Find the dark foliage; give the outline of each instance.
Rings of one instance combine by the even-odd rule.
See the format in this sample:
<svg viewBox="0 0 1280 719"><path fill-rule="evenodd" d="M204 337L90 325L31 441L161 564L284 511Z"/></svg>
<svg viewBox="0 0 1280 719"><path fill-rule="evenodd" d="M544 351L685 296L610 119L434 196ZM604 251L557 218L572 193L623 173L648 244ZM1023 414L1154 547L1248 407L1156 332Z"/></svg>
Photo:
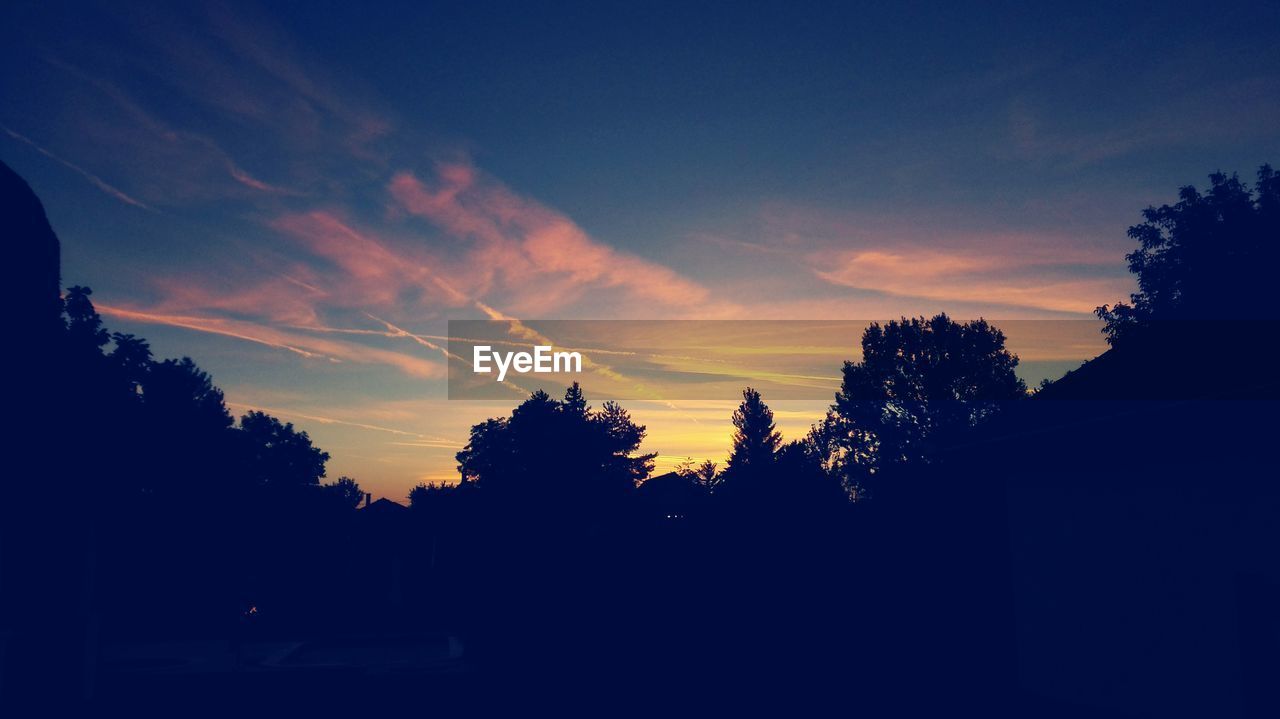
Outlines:
<svg viewBox="0 0 1280 719"><path fill-rule="evenodd" d="M346 476L341 476L335 482L328 484L323 484L320 488L324 494L341 506L352 508L358 507L365 499L365 493L354 479Z"/></svg>
<svg viewBox="0 0 1280 719"><path fill-rule="evenodd" d="M1220 321L1250 318L1275 319L1277 303L1271 278L1280 262L1280 176L1267 164L1258 169L1256 183L1252 189L1235 174L1229 176L1220 172L1210 175L1210 188L1203 194L1191 185L1181 188L1177 203L1143 210L1144 222L1129 228L1128 235L1139 242L1139 248L1126 256L1130 271L1137 276L1139 291L1131 296L1130 302L1097 308L1097 315L1106 321L1107 340L1115 346L1158 321Z"/></svg>
<svg viewBox="0 0 1280 719"><path fill-rule="evenodd" d="M691 459L678 463L675 469L675 473L687 478L707 491L712 492L719 486L724 474L718 471L718 465L709 459L695 465Z"/></svg>
<svg viewBox="0 0 1280 719"><path fill-rule="evenodd" d="M743 401L733 414L731 420L734 428L732 447L725 471L725 479L729 482L745 481L740 478L758 477L772 471L781 442L781 435L776 430L772 410L763 402L759 392L749 387L743 390Z"/></svg>
<svg viewBox="0 0 1280 719"><path fill-rule="evenodd" d="M928 462L941 444L994 414L1003 402L1025 398L1027 388L1015 373L1019 358L1006 351L1004 334L984 320L957 322L942 314L928 319L921 317L870 325L862 337L862 361L844 364L842 385L829 414L810 436L809 443L823 465L840 476L850 493L863 492L873 476L887 466Z"/></svg>
<svg viewBox="0 0 1280 719"><path fill-rule="evenodd" d="M645 434L645 427L633 423L628 412L616 403L607 402L597 411L588 407L577 383L569 388L563 402L554 400L544 392L536 392L512 411L510 418L494 418L473 426L468 444L457 456L462 482L504 501L530 502L561 512L575 512L583 507L601 507L625 498L652 469L653 454L636 454Z"/></svg>
<svg viewBox="0 0 1280 719"><path fill-rule="evenodd" d="M251 481L265 486L294 487L317 486L325 473L325 465L329 458L329 454L313 446L307 433L296 431L291 423L285 423L263 412L251 411L240 419L240 436Z"/></svg>

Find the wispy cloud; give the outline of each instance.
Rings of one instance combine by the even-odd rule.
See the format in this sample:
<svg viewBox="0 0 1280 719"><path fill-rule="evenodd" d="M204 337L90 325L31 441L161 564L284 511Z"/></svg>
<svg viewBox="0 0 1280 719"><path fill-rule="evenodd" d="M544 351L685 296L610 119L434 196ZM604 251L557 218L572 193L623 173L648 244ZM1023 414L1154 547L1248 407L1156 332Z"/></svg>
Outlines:
<svg viewBox="0 0 1280 719"><path fill-rule="evenodd" d="M854 250L832 253L820 253L811 259L814 275L828 282L847 287L890 293L894 295L970 303L1017 306L1060 312L1087 314L1110 297L1121 296L1126 283L1107 277L1065 274L1051 263L1020 254L1000 255L962 251L887 247L883 249Z"/></svg>
<svg viewBox="0 0 1280 719"><path fill-rule="evenodd" d="M260 180L247 172L228 159L227 164L229 173L234 180L245 186L265 193L287 195L302 195L298 191L276 186Z"/></svg>
<svg viewBox="0 0 1280 719"><path fill-rule="evenodd" d="M740 273L756 272L750 284L769 299L760 305L744 302L752 317L865 318L938 311L1004 317L1090 315L1096 306L1127 295L1133 283L1124 273L1123 251L1091 235L1075 236L1062 227L1013 229L968 216L948 216L941 210L911 214L880 214L778 204L765 205L757 224L735 235L732 231L700 235L698 239L719 262L737 262ZM757 272L762 256L769 272ZM843 297L838 294L841 289L855 291Z"/></svg>
<svg viewBox="0 0 1280 719"><path fill-rule="evenodd" d="M367 309L402 305L407 301L417 304L436 303L454 307L471 305L471 295L455 287L456 280L444 278L445 272L434 269L437 265L448 270L428 245L420 243L411 248L402 243L398 246L370 231L359 229L332 210L314 210L309 212L283 215L269 222L270 227L295 239L317 258L332 264L338 272L332 284L331 299Z"/></svg>
<svg viewBox="0 0 1280 719"><path fill-rule="evenodd" d="M12 138L31 147L41 154L55 161L79 174L97 188L108 195L124 203L146 210L155 211L152 207L130 196L91 172L76 164L53 153L29 138L12 130L8 127L4 127L5 132Z"/></svg>
<svg viewBox="0 0 1280 719"><path fill-rule="evenodd" d="M671 308L698 308L711 300L707 288L662 265L616 249L592 238L568 217L528 197L521 196L468 163L439 163L433 177L426 182L410 171L395 174L388 189L400 207L411 214L426 219L452 237L470 243L469 265L477 269L469 279L476 295L483 296L497 289L510 296L510 310L528 316L557 309L584 298L592 290L617 292L631 300Z"/></svg>
<svg viewBox="0 0 1280 719"><path fill-rule="evenodd" d="M326 425L337 425L393 435L405 438L410 441L391 443L409 446L418 446L423 443L429 446L447 446L455 448L459 446L458 440L373 424L343 419L285 408L264 406L260 404L249 404L229 401L225 404L231 407L246 411L251 410L263 412L288 419L293 418L301 419Z"/></svg>
<svg viewBox="0 0 1280 719"><path fill-rule="evenodd" d="M236 161L223 144L205 132L162 117L162 113L149 109L121 86L63 59L51 57L46 59L48 64L72 80L67 86L68 103L76 109L67 122L76 132L64 138L102 162L111 164L134 177L140 193L154 204L180 204L224 198L246 198L258 193L279 196L301 196L302 192L263 180Z"/></svg>
<svg viewBox="0 0 1280 719"><path fill-rule="evenodd" d="M353 343L339 342L313 337L300 332L291 332L247 321L218 318L165 314L106 305L97 305L102 314L131 321L164 325L228 337L285 351L310 359L336 363L347 362L389 366L414 377L439 379L446 375L445 366L412 355Z"/></svg>
<svg viewBox="0 0 1280 719"><path fill-rule="evenodd" d="M1241 70L1239 75L1213 82L1179 85L1178 90L1163 103L1131 103L1129 110L1119 119L1107 117L1105 121L1086 122L1062 120L1061 113L1021 96L1008 101L1007 134L999 138L994 150L997 156L1056 164L1074 172L1111 160L1161 148L1228 142L1263 142L1274 133L1274 118L1280 111L1280 78ZM1093 64L1093 71L1104 71L1104 66Z"/></svg>

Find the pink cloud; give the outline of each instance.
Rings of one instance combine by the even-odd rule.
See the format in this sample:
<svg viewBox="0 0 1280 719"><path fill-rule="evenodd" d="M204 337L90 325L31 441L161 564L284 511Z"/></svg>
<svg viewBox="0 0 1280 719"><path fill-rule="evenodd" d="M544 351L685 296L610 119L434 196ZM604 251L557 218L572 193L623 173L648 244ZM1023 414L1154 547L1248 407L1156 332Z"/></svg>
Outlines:
<svg viewBox="0 0 1280 719"><path fill-rule="evenodd" d="M411 290L418 304L428 303L450 307L468 306L472 301L470 296L455 285L454 274L441 257L424 243L394 242L371 231L357 228L333 211L317 210L310 212L280 216L268 223L272 228L297 240L312 254L332 264L337 271L329 278L326 293L330 300L347 307L368 309L385 308L404 308L403 295Z"/></svg>
<svg viewBox="0 0 1280 719"><path fill-rule="evenodd" d="M428 220L451 237L468 242L472 285L479 296L495 288L511 293L515 303L509 310L524 314L552 311L583 298L590 291L618 292L630 301L652 303L668 308L698 308L709 301L709 292L705 287L660 264L620 251L591 238L568 217L531 199L519 195L464 162L439 164L430 184L407 172L399 172L391 181L388 188L400 207L411 214Z"/></svg>
<svg viewBox="0 0 1280 719"><path fill-rule="evenodd" d="M883 292L899 296L983 304L1008 305L1059 312L1088 314L1111 297L1124 297L1130 283L1127 278L1090 276L1064 272L1051 261L1032 248L1008 253L985 251L909 247L814 253L809 259L813 273L825 281L836 285Z"/></svg>
<svg viewBox="0 0 1280 719"><path fill-rule="evenodd" d="M306 276L311 282L303 282L293 277L284 275L255 279L243 277L228 277L224 283L208 276L174 276L154 278L151 285L161 298L150 307L153 311L170 314L198 313L205 314L212 312L256 319L279 324L305 326L319 323L319 305L326 301L327 294L312 283L318 281L304 266L289 268L292 273Z"/></svg>
<svg viewBox="0 0 1280 719"><path fill-rule="evenodd" d="M733 277L752 275L764 257L771 271L766 275L754 274L753 287L770 301L757 303L736 295L741 282L717 288L750 308L750 316L779 316L778 311L800 312L791 316L826 317L832 313L859 318L937 311L1002 317L1027 316L1091 315L1096 306L1129 295L1133 282L1124 272L1123 249L1116 240L1096 230L1073 233L1046 219L1046 229L1009 229L984 216L937 207L906 215L891 215L774 203L766 206L757 221L734 232L699 235L703 261L733 268ZM841 287L861 291L842 297L835 294Z"/></svg>

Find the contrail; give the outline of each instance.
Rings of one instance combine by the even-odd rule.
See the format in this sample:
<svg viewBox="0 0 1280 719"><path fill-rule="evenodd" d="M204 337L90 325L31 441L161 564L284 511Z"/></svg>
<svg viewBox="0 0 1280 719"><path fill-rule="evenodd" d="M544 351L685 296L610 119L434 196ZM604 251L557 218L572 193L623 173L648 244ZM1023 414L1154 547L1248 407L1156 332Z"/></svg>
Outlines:
<svg viewBox="0 0 1280 719"><path fill-rule="evenodd" d="M8 135L17 140L26 144L45 156L78 173L103 192L125 203L153 212L159 211L130 196L106 182L96 175L81 167L51 152L30 139L14 131L6 126L0 125Z"/></svg>

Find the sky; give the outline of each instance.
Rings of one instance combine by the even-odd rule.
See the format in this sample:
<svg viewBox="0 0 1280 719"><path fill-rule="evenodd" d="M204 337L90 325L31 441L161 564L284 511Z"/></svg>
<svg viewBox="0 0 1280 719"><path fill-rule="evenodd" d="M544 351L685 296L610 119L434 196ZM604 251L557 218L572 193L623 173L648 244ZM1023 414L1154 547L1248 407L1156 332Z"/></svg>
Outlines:
<svg viewBox="0 0 1280 719"><path fill-rule="evenodd" d="M1250 176L1260 163L1280 163L1280 5L1165 3L1145 9L1114 3L1031 4L815 3L363 3L314 1L253 4L6 3L0 29L0 157L34 186L63 245L63 284L88 285L109 329L146 336L158 356L191 356L214 377L235 413L260 408L295 423L332 455L328 476L351 475L376 495L400 499L420 481L457 481L454 458L472 423L510 411L511 401L449 401L440 338L450 319L681 319L862 320L947 312L957 318L1080 320L1135 289L1123 262L1143 207L1175 200L1176 189L1220 169ZM663 469L686 457L722 460L729 446L731 400L628 401ZM800 436L825 403L782 401L773 406L785 437Z"/></svg>

